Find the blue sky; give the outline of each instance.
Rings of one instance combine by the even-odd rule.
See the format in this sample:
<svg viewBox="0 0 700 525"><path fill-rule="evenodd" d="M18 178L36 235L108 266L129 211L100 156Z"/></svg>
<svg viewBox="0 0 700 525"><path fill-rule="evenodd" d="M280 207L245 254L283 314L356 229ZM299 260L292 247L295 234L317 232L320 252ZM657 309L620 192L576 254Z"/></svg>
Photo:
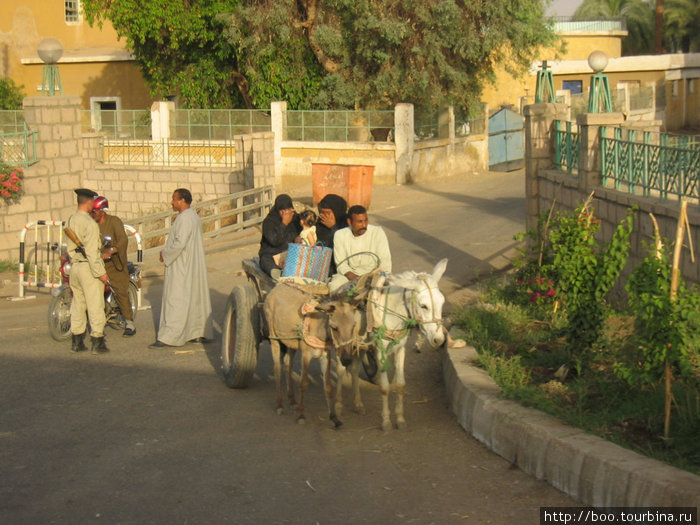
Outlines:
<svg viewBox="0 0 700 525"><path fill-rule="evenodd" d="M547 10L547 14L558 16L571 16L578 7L582 2L582 0L554 0Z"/></svg>

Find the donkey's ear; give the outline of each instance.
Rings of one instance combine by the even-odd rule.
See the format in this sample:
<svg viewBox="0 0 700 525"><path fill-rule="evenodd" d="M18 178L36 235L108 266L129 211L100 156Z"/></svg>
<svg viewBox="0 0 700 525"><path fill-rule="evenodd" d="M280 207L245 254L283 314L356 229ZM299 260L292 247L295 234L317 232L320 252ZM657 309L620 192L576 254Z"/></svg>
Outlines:
<svg viewBox="0 0 700 525"><path fill-rule="evenodd" d="M447 266L448 259L444 258L437 263L433 270L432 277L435 282L439 282L445 271Z"/></svg>

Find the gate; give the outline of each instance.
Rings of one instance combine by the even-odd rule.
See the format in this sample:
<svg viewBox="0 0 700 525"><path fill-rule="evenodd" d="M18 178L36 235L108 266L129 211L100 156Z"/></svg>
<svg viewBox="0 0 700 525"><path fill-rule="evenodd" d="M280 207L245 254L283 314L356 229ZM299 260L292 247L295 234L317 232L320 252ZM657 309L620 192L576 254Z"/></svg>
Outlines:
<svg viewBox="0 0 700 525"><path fill-rule="evenodd" d="M494 171L511 171L524 167L524 125L522 115L505 107L498 111L489 118L489 137L488 141L489 151L489 170Z"/></svg>

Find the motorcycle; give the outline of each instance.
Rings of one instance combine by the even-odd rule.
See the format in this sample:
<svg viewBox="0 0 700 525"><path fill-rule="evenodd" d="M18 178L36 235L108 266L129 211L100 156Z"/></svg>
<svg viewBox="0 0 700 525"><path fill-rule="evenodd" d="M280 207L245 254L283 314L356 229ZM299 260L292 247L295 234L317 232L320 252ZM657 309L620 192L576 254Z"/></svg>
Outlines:
<svg viewBox="0 0 700 525"><path fill-rule="evenodd" d="M73 264L64 244L59 260L60 264L59 269L62 279L62 285L52 291L52 296L48 311L48 320L49 332L52 338L57 341L63 341L71 338L71 306L73 295L70 285L70 272ZM125 328L125 321L116 300L116 293L108 281L104 288L105 315L107 320L107 325L117 329ZM128 294L135 319L138 291L141 285L141 271L140 266L127 261L127 267L129 275L129 281ZM103 241L103 249L111 248L111 237L105 237ZM58 245L54 244L51 250L58 250Z"/></svg>

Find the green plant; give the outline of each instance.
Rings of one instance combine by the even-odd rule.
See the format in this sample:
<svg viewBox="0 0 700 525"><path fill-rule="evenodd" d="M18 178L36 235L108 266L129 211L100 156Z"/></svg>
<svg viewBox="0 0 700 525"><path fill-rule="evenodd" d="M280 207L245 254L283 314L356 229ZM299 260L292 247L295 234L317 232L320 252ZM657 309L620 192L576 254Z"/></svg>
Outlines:
<svg viewBox="0 0 700 525"><path fill-rule="evenodd" d="M5 272L7 271L12 272L16 272L18 269L18 264L14 262L7 260L0 260L0 272Z"/></svg>
<svg viewBox="0 0 700 525"><path fill-rule="evenodd" d="M4 164L0 164L0 195L7 203L15 201L19 199L23 192L23 173L21 169Z"/></svg>
<svg viewBox="0 0 700 525"><path fill-rule="evenodd" d="M598 339L602 330L606 308L605 297L617 280L626 262L633 219L633 210L629 210L626 216L616 229L607 247L601 248L596 238L601 222L594 217L590 198L570 215L560 215L550 232L549 237L554 256L553 263L559 278L558 283L563 296L563 302L568 322L565 331L570 354L580 373L582 368L591 358L591 348Z"/></svg>
<svg viewBox="0 0 700 525"><path fill-rule="evenodd" d="M700 381L700 368L698 368L698 356L700 352L700 294L687 288L681 278L675 299L671 300L671 268L666 251L662 248L653 250L635 270L630 277L626 287L629 294L629 307L635 317L635 330L631 345L627 347L626 359L615 366L616 373L630 383L644 383L661 381L664 373L664 365L667 358L675 371L682 377L692 381Z"/></svg>
<svg viewBox="0 0 700 525"><path fill-rule="evenodd" d="M12 79L6 78L0 78L0 110L10 110L21 109L24 96L23 91L23 86L17 86Z"/></svg>

